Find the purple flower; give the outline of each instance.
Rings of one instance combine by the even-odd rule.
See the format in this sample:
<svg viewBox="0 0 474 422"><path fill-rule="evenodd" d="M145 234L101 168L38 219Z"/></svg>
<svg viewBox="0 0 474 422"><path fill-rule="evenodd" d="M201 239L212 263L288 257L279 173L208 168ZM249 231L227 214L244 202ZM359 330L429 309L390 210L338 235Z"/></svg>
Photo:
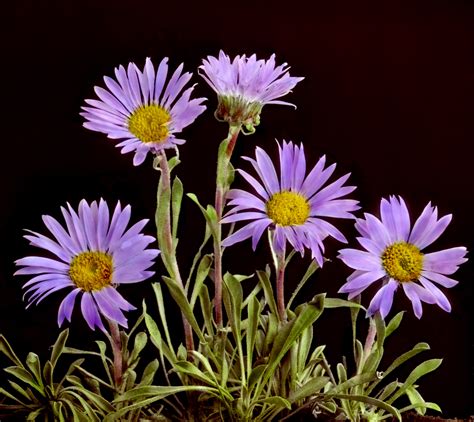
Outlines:
<svg viewBox="0 0 474 422"><path fill-rule="evenodd" d="M232 60L221 50L218 58L210 56L205 59L200 67L202 71L201 75L213 89L217 93L219 102L216 117L221 120L245 125L249 131L253 131L253 126L259 125L259 115L263 106L269 104L293 105L277 99L289 93L297 83L304 79L300 77L291 77L286 62L279 66L275 66L275 54L267 60L257 60L255 53L248 58L244 55L236 57Z"/></svg>
<svg viewBox="0 0 474 422"><path fill-rule="evenodd" d="M205 98L190 99L194 86L181 92L192 76L191 72L182 74L183 64L178 67L166 84L168 69L168 57L162 60L156 72L151 61L148 57L142 73L134 63L129 63L127 70L122 66L115 69L116 80L105 76L104 81L108 89L95 86L95 91L100 100L89 99L84 101L92 107L81 107L85 111L81 114L87 121L83 124L86 128L107 134L110 139L125 139L116 146L122 148L121 153L135 151L133 163L137 165L143 163L148 152L156 153L165 148L172 148L186 141L176 138L175 134L180 132L191 123L205 110L205 106L201 105Z"/></svg>
<svg viewBox="0 0 474 422"><path fill-rule="evenodd" d="M382 198L380 208L381 220L370 214L365 214L365 219L357 219L356 228L362 236L357 238L365 251L353 249L344 249L339 252L344 263L355 270L340 289L340 293L349 293L349 299L357 296L371 284L382 279L383 285L373 298L368 309L368 315L372 315L379 310L383 319L388 314L392 305L394 293L400 285L411 302L416 316L420 318L422 314L422 302L436 304L444 310L450 312L451 306L447 298L437 285L451 289L458 282L446 276L455 272L460 264L466 262L466 247L457 247L426 254L420 252L436 240L444 231L453 217L449 214L439 219L437 208L428 204L411 229L409 212L403 199L392 196L388 200Z"/></svg>
<svg viewBox="0 0 474 422"><path fill-rule="evenodd" d="M100 315L127 328L127 320L122 312L136 309L126 301L116 289L116 285L140 282L152 276L154 272L146 270L153 265L153 260L160 252L156 249L145 249L155 238L139 233L149 220L141 220L126 231L130 219L131 209L128 205L123 210L118 202L111 219L107 203L101 199L98 205L95 201L89 205L84 199L80 202L77 214L68 203L68 210L61 207L62 214L66 223L66 229L52 216L43 216L44 223L53 236L54 240L41 234L30 231L31 235L24 236L32 245L44 249L56 256L52 258L30 256L17 260L16 264L22 267L14 275L35 275L22 287L27 289L25 293L28 297L28 305L37 304L52 293L65 288L72 288L60 305L58 315L58 326L62 325L64 319L70 321L76 297L82 293L81 310L87 323L91 329L99 328L105 330Z"/></svg>
<svg viewBox="0 0 474 422"><path fill-rule="evenodd" d="M222 224L246 220L253 220L223 241L223 246L228 246L252 237L252 246L254 250L265 229L269 227L274 231L273 246L279 252L284 251L287 240L303 256L305 247L310 249L314 259L322 266L324 249L323 240L329 235L342 242L347 242L342 232L321 217L354 218L351 212L358 209L358 201L340 198L352 192L356 188L352 186L343 186L349 177L349 173L323 188L335 169L335 163L325 169L325 156L321 158L306 177L306 160L303 147L284 141L281 148L279 144L280 178L269 156L260 148L256 147L256 160L244 156L251 163L261 181L258 181L244 170L237 170L253 188L257 195L238 189L230 190L227 197L234 208L221 220Z"/></svg>

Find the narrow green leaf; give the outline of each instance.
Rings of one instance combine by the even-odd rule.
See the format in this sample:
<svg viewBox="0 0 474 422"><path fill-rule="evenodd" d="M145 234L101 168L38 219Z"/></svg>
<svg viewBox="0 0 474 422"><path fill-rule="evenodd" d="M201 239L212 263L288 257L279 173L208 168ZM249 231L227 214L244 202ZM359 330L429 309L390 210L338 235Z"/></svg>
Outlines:
<svg viewBox="0 0 474 422"><path fill-rule="evenodd" d="M402 364L411 358L423 351L431 349L427 343L418 343L413 349L403 354L394 360L392 364L385 370L383 374L383 378L385 378L394 370ZM377 379L367 390L368 396L379 383L382 379Z"/></svg>
<svg viewBox="0 0 474 422"><path fill-rule="evenodd" d="M170 335L167 321L166 308L164 301L162 290L161 283L153 283L152 286L154 292L161 321L162 326L164 331L165 338L169 349L173 351L173 346Z"/></svg>
<svg viewBox="0 0 474 422"><path fill-rule="evenodd" d="M212 215L209 214L208 210L205 209L200 203L196 195L192 193L187 193L187 195L191 200L197 204L203 215L210 230L213 237L216 238L217 236L217 217L214 221Z"/></svg>
<svg viewBox="0 0 474 422"><path fill-rule="evenodd" d="M187 361L179 361L175 363L174 370L177 372L183 373L192 377L210 386L216 387L216 382L192 363Z"/></svg>
<svg viewBox="0 0 474 422"><path fill-rule="evenodd" d="M253 357L255 345L260 312L260 303L255 296L249 303L248 308L248 322L246 334L246 348L247 368L247 372L249 375L252 369Z"/></svg>
<svg viewBox="0 0 474 422"><path fill-rule="evenodd" d="M399 380L395 380L390 383L386 386L377 394L376 398L382 401L385 401L389 396L395 392L397 388L402 385L397 381Z"/></svg>
<svg viewBox="0 0 474 422"><path fill-rule="evenodd" d="M71 390L76 391L83 396L84 396L87 401L92 402L92 404L101 410L106 413L110 413L114 411L113 406L104 398L99 395L92 392L88 390L83 387L80 381L78 382L72 377L68 377L68 379L74 386L68 388Z"/></svg>
<svg viewBox="0 0 474 422"><path fill-rule="evenodd" d="M292 392L289 397L289 400L293 403L297 401L301 400L321 392L319 391L324 389L324 388L330 381L329 377L319 376L320 377L313 378L297 390Z"/></svg>
<svg viewBox="0 0 474 422"><path fill-rule="evenodd" d="M0 335L0 352L1 352L15 364L16 366L24 368L23 364L22 363L18 357L17 357L12 348L6 339L3 335Z"/></svg>
<svg viewBox="0 0 474 422"><path fill-rule="evenodd" d="M287 304L286 308L287 310L291 309L291 306L294 300L301 289L306 283L311 276L319 267L315 260L312 260L307 270L295 289L292 294Z"/></svg>
<svg viewBox="0 0 474 422"><path fill-rule="evenodd" d="M402 386L386 403L391 403L405 393L409 387L413 385L419 378L433 371L439 367L442 363L442 359L430 359L420 364L410 373L405 382Z"/></svg>
<svg viewBox="0 0 474 422"><path fill-rule="evenodd" d="M32 352L29 352L26 359L26 364L29 369L34 376L38 385L42 388L44 387L43 382L42 375L41 366L38 355Z"/></svg>
<svg viewBox="0 0 474 422"><path fill-rule="evenodd" d="M75 369L82 364L85 360L84 358L80 358L82 359L78 359L72 362L69 367L56 389L58 392L61 388L61 387L66 380L66 377L70 376Z"/></svg>
<svg viewBox="0 0 474 422"><path fill-rule="evenodd" d="M53 368L51 362L48 360L45 364L43 368L43 377L46 384L48 386L54 391L53 374Z"/></svg>
<svg viewBox="0 0 474 422"><path fill-rule="evenodd" d="M353 387L367 383L373 381L377 376L373 373L361 373L363 374L356 375L352 377L346 381L341 383L337 385L332 389L328 390L328 394L332 395L341 393L345 391L349 391Z"/></svg>
<svg viewBox="0 0 474 422"><path fill-rule="evenodd" d="M358 303L352 301L340 299L338 298L325 298L324 305L326 309L333 308L339 308L344 307L353 308L357 308L360 310L366 310L363 306Z"/></svg>
<svg viewBox="0 0 474 422"><path fill-rule="evenodd" d="M381 350L383 346L386 335L386 329L384 319L380 316L379 312L377 312L374 317L376 328L376 344L378 349Z"/></svg>
<svg viewBox="0 0 474 422"><path fill-rule="evenodd" d="M155 374L159 367L159 363L157 359L154 359L146 366L143 372L139 386L144 386L152 384Z"/></svg>
<svg viewBox="0 0 474 422"><path fill-rule="evenodd" d="M159 329L155 321L147 314L145 314L145 323L150 336L152 342L159 351L166 357L169 362L174 363L177 358L175 354L173 349L169 348L163 340Z"/></svg>
<svg viewBox="0 0 474 422"><path fill-rule="evenodd" d="M28 405L22 401L17 397L12 394L6 390L0 387L0 393L4 395L6 397L18 403L24 408L28 408ZM11 385L12 383L16 385L18 384L11 382L13 381L9 381ZM0 405L1 407L1 403Z"/></svg>
<svg viewBox="0 0 474 422"><path fill-rule="evenodd" d="M257 275L260 282L263 288L266 301L269 307L272 314L276 315L280 314L278 312L274 294L269 277L267 273L262 271L257 271Z"/></svg>
<svg viewBox="0 0 474 422"><path fill-rule="evenodd" d="M313 337L313 328L314 327L310 326L304 330L298 343L297 362L297 373L300 374L304 371L308 357L311 348Z"/></svg>
<svg viewBox="0 0 474 422"><path fill-rule="evenodd" d="M425 402L423 398L419 392L415 387L414 384L406 389L406 394L409 399L409 400L412 405L416 405L415 409L417 413L421 415L425 415L426 411L426 407L424 405Z"/></svg>
<svg viewBox="0 0 474 422"><path fill-rule="evenodd" d="M164 276L162 277L166 284L173 298L180 308L185 317L197 335L200 341L205 342L205 339L199 326L196 320L192 310L188 301L184 294L183 290L179 287L175 281L168 277Z"/></svg>
<svg viewBox="0 0 474 422"><path fill-rule="evenodd" d="M272 396L256 401L257 405L258 403L269 404L277 408L282 408L291 409L291 404L288 400L283 398L284 397L276 396Z"/></svg>
<svg viewBox="0 0 474 422"><path fill-rule="evenodd" d="M207 286L203 285L200 290L199 297L201 309L203 314L203 318L206 330L209 335L214 336L214 327L212 321L213 321L212 312L212 303Z"/></svg>
<svg viewBox="0 0 474 422"><path fill-rule="evenodd" d="M181 206L183 194L183 185L181 181L178 177L175 177L172 186L171 200L172 214L172 236L174 240L176 240L177 234L178 224Z"/></svg>
<svg viewBox="0 0 474 422"><path fill-rule="evenodd" d="M233 328L233 333L238 346L241 338L241 315L243 296L243 290L240 281L234 276L228 273L226 273L223 278L224 282L223 299L226 306L229 319Z"/></svg>
<svg viewBox="0 0 474 422"><path fill-rule="evenodd" d="M165 397L183 392L191 391L206 392L212 392L217 393L217 389L211 387L205 386L141 386L143 387L138 387L126 392L113 401L116 403L126 401L134 401L142 399L149 397L154 397L157 401Z"/></svg>
<svg viewBox="0 0 474 422"><path fill-rule="evenodd" d="M264 372L267 366L266 364L262 364L253 368L248 378L248 387L249 391L251 391L253 387L257 382L261 380L262 375Z"/></svg>
<svg viewBox="0 0 474 422"><path fill-rule="evenodd" d="M45 396L44 390L37 383L35 379L31 373L22 367L14 366L4 368L4 371L14 376L18 379L24 382L29 385L36 390L43 396Z"/></svg>
<svg viewBox="0 0 474 422"><path fill-rule="evenodd" d="M32 397L33 399L35 395L31 394L31 390L27 389L30 391L30 394L18 384L13 381L9 380L8 381L12 388L22 395L24 397L29 401L32 401Z"/></svg>
<svg viewBox="0 0 474 422"><path fill-rule="evenodd" d="M263 378L263 384L265 384L273 375L281 360L306 328L312 325L319 317L323 311L324 307L324 293L316 296L309 302L299 306L298 309L300 312L296 318L282 326L281 330L277 334L269 357L267 369Z"/></svg>
<svg viewBox="0 0 474 422"><path fill-rule="evenodd" d="M400 311L402 312L397 313L390 321L386 328L386 337L387 337L395 331L399 326L402 320L404 315L404 311Z"/></svg>
<svg viewBox="0 0 474 422"><path fill-rule="evenodd" d="M204 282L207 277L213 260L210 254L204 256L201 260L197 269L195 281L193 289L191 296L190 303L191 309L194 309L195 304L199 295Z"/></svg>
<svg viewBox="0 0 474 422"><path fill-rule="evenodd" d="M321 396L327 397L343 399L351 400L360 402L372 405L378 408L385 410L391 414L401 422L402 420L400 413L396 408L382 401L370 397L358 395L346 394L328 394Z"/></svg>
<svg viewBox="0 0 474 422"><path fill-rule="evenodd" d="M66 342L68 338L69 330L65 328L59 335L54 345L52 350L50 362L51 362L52 370L53 371L60 356L63 352L65 347Z"/></svg>
<svg viewBox="0 0 474 422"><path fill-rule="evenodd" d="M134 347L132 351L128 360L128 365L130 366L131 365L138 359L141 352L145 347L147 343L148 339L148 338L145 332L140 332L135 336L134 343Z"/></svg>
<svg viewBox="0 0 474 422"><path fill-rule="evenodd" d="M36 419L46 411L45 406L42 406L38 409L34 410L27 415L26 421L36 421Z"/></svg>
<svg viewBox="0 0 474 422"><path fill-rule="evenodd" d="M441 413L442 409L435 403L431 402L426 402L422 401L424 402L416 403L412 404L403 408L399 409L400 413L404 413L404 412L415 409L417 412L419 407L421 407L425 409L429 409L434 410Z"/></svg>
<svg viewBox="0 0 474 422"><path fill-rule="evenodd" d="M342 363L338 363L336 368L338 376L339 384L341 384L347 381L347 373L346 369ZM341 391L342 393L342 390Z"/></svg>

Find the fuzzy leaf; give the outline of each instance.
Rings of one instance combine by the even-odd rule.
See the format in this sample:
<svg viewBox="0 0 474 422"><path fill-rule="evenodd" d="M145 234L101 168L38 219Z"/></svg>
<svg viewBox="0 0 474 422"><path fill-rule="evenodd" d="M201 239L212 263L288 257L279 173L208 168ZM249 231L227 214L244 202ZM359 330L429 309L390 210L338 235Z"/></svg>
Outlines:
<svg viewBox="0 0 474 422"><path fill-rule="evenodd" d="M387 337L395 331L399 326L402 320L404 315L404 311L400 311L402 312L397 313L390 321L386 328L386 337Z"/></svg>
<svg viewBox="0 0 474 422"><path fill-rule="evenodd" d="M16 366L24 368L23 364L22 363L18 357L17 357L12 348L6 339L3 335L0 335L0 352L1 352L15 364Z"/></svg>
<svg viewBox="0 0 474 422"><path fill-rule="evenodd" d="M143 372L139 386L144 386L152 384L155 374L159 367L159 363L157 359L155 359L149 363L145 368Z"/></svg>
<svg viewBox="0 0 474 422"><path fill-rule="evenodd" d="M135 336L134 343L134 347L132 351L128 360L128 365L131 365L138 359L141 352L143 350L147 343L148 339L147 334L144 332L140 332Z"/></svg>
<svg viewBox="0 0 474 422"><path fill-rule="evenodd" d="M188 301L181 287L179 287L177 283L169 277L164 276L162 277L166 284L173 298L180 308L183 314L199 338L200 341L205 342L205 340L201 330L196 320L192 310Z"/></svg>
<svg viewBox="0 0 474 422"><path fill-rule="evenodd" d="M211 255L205 255L201 260L197 269L195 282L191 296L190 303L191 309L194 309L195 304L199 295L204 282L207 277L213 260L212 259Z"/></svg>
<svg viewBox="0 0 474 422"><path fill-rule="evenodd" d="M51 354L51 358L50 360L52 368L52 373L61 354L63 353L67 339L68 339L69 330L65 328L59 335L53 347Z"/></svg>
<svg viewBox="0 0 474 422"><path fill-rule="evenodd" d="M172 236L174 240L176 240L177 234L178 224L181 206L183 194L183 185L181 181L178 177L175 177L172 186L171 200L172 212Z"/></svg>
<svg viewBox="0 0 474 422"><path fill-rule="evenodd" d="M277 305L276 305L274 293L267 273L262 271L257 271L257 275L260 282L263 288L266 301L270 309L270 312L275 315L278 315Z"/></svg>
<svg viewBox="0 0 474 422"><path fill-rule="evenodd" d="M306 398L316 394L320 392L330 381L329 377L320 376L320 377L313 378L301 387L294 391L290 394L289 399L292 403Z"/></svg>

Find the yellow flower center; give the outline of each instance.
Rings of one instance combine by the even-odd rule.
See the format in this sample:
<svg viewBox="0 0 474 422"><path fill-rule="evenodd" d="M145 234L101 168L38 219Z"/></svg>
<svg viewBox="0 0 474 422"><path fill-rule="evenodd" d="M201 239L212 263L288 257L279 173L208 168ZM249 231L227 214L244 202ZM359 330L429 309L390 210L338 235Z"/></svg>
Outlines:
<svg viewBox="0 0 474 422"><path fill-rule="evenodd" d="M400 282L409 282L418 279L423 268L423 255L415 245L405 242L397 242L387 247L382 255L382 265L386 272L390 277Z"/></svg>
<svg viewBox="0 0 474 422"><path fill-rule="evenodd" d="M305 223L310 214L310 206L306 198L298 193L287 191L282 191L273 195L266 204L266 209L268 217L273 220L274 223L282 226L297 225L301 225Z"/></svg>
<svg viewBox="0 0 474 422"><path fill-rule="evenodd" d="M111 277L112 277L113 266L112 257L107 253L96 251L92 252L83 252L74 257L70 265L69 276L76 286L81 289L88 292L96 290L100 290L112 283Z"/></svg>
<svg viewBox="0 0 474 422"><path fill-rule="evenodd" d="M128 123L128 129L138 139L145 143L159 143L167 139L169 133L168 128L168 124L171 120L170 114L162 107L156 104L150 104L141 106L135 110L129 118Z"/></svg>

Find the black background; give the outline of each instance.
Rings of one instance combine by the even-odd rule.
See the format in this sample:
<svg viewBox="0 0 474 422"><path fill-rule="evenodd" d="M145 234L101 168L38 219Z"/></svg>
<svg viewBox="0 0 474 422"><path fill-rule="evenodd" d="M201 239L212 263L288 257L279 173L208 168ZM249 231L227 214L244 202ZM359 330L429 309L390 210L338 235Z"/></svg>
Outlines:
<svg viewBox="0 0 474 422"><path fill-rule="evenodd" d="M136 169L132 164L132 154L122 155L104 135L84 130L79 112L84 98L94 98L93 85L102 85L102 75L112 75L115 66L133 61L142 66L147 55L156 63L167 55L173 68L183 61L187 71L195 71L202 58L223 49L231 56L244 53L266 58L276 52L278 63L289 62L292 75L306 77L286 99L299 107L266 106L256 135L239 139L234 164L246 166L238 155L252 155L257 144L276 156L275 138L303 142L311 166L322 153L338 164L337 175L352 172L351 181L359 187L352 197L359 199L365 211L376 213L381 196L403 194L415 219L429 200L439 206L440 214L454 213L453 221L430 251L461 245L473 250L474 192L472 182L474 119L474 5L473 1L353 2L314 2L311 7L302 2L210 2L176 3L157 1L15 1L4 7L2 30L2 125L0 238L4 249L0 259L0 329L22 356L31 349L44 358L57 335L56 313L63 294L55 293L37 307L24 311L21 286L27 279L13 276L13 259L36 253L21 236L23 227L47 234L41 220L42 213L60 217L59 207L69 201L75 208L82 197L90 201L102 197L112 204L118 199L131 204L133 219L153 218L157 177L150 160ZM473 368L469 355L473 353L473 265L468 261L455 276L460 285L445 291L453 306L451 315L428 304L420 321L413 317L409 301L398 291L392 312L408 309L400 331L388 342L387 362L416 343L425 340L433 348L424 357L443 357L443 366L420 382L426 399L441 404L445 415L464 416L474 413L472 396ZM208 110L183 132L187 143L180 150L182 163L177 170L188 192L196 192L205 204L213 201L214 167L217 143L226 135L226 126L212 119L216 98L210 88L195 74L196 95L208 97ZM328 344L328 353L334 365L350 343L349 318L346 311L327 311L317 327L318 341ZM302 292L305 299L324 290L334 296L350 271L334 258L340 245L329 240L327 256L332 259ZM185 199L180 236L180 257L186 268L202 234L202 219L190 201ZM229 249L225 263L230 271L250 273L270 261L264 241L253 254L248 241ZM77 308L71 326L73 345L89 347L103 335L89 331ZM150 282L120 289L138 307L143 297L152 305ZM307 260L296 259L288 274L288 294ZM346 235L353 240L355 233L352 224L339 224ZM363 300L366 305L371 296L365 293ZM133 322L138 312L129 315ZM151 222L146 231L153 233Z"/></svg>

